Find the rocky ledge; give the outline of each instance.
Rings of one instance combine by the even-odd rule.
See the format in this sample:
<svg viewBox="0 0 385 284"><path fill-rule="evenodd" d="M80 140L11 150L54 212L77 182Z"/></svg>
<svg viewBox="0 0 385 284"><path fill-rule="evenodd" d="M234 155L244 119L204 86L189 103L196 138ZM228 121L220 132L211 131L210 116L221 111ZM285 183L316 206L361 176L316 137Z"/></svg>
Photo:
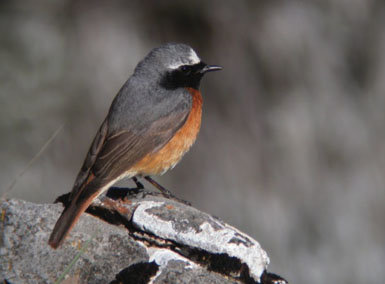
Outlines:
<svg viewBox="0 0 385 284"><path fill-rule="evenodd" d="M20 200L3 200L0 204L1 215L0 232L0 278L11 283L53 283L65 275L64 283L245 283L270 283L280 284L287 283L284 279L275 274L267 272L269 258L258 242L235 228L214 217L178 201L163 198L157 194L139 190L128 191L118 188L112 188L107 195L95 201L82 216L62 246L57 251L46 245L52 228L63 208L63 204L36 204ZM64 195L57 200L66 205L68 195Z"/></svg>

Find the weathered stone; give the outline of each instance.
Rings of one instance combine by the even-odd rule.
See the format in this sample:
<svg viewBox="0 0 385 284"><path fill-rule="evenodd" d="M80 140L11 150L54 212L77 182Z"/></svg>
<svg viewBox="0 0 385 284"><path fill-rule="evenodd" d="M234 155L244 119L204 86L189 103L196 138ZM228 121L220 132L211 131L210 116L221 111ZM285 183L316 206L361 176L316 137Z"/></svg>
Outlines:
<svg viewBox="0 0 385 284"><path fill-rule="evenodd" d="M70 271L68 275L78 275L83 283L105 283L111 281L119 271L136 262L149 260L146 249L139 243L130 238L125 229L111 225L87 214L83 214L78 223L64 243L59 249L54 250L47 244L50 232L63 208L60 204L35 204L18 200L10 200L1 203L2 220L1 225L1 240L0 267L1 277L6 279L13 283L41 283L46 282L53 283L62 274L66 267L74 258L87 241L91 239L88 247Z"/></svg>
<svg viewBox="0 0 385 284"><path fill-rule="evenodd" d="M57 280L80 252L80 257L69 271L65 283L147 283L151 281L155 283L258 283L267 279L266 269L269 260L265 252L256 241L236 229L213 217L194 208L178 202L149 194L139 192L123 200L104 197L94 202L87 211L94 215L84 213L61 247L55 251L47 243L52 228L63 208L61 204L38 204L17 200L5 200L0 203L1 217L0 234L0 280L5 279L13 283L51 283ZM86 246L84 253L80 250ZM61 199L65 204L65 196Z"/></svg>

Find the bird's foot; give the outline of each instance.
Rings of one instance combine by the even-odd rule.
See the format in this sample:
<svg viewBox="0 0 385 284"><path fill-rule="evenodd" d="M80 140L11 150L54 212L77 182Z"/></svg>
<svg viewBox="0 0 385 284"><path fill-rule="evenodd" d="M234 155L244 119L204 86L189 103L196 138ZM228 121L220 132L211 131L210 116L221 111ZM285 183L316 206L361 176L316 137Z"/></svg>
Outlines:
<svg viewBox="0 0 385 284"><path fill-rule="evenodd" d="M183 199L181 199L173 195L167 195L161 194L166 198L171 199L184 204L188 206L191 206L192 204L190 202Z"/></svg>
<svg viewBox="0 0 385 284"><path fill-rule="evenodd" d="M185 200L179 198L175 196L167 189L154 180L149 176L145 176L144 178L161 192L164 197L169 199L173 199L177 201L186 205L191 206L191 203Z"/></svg>
<svg viewBox="0 0 385 284"><path fill-rule="evenodd" d="M136 185L137 187L137 189L144 189L144 187L142 183L140 182L139 181L136 177L133 177L132 179Z"/></svg>

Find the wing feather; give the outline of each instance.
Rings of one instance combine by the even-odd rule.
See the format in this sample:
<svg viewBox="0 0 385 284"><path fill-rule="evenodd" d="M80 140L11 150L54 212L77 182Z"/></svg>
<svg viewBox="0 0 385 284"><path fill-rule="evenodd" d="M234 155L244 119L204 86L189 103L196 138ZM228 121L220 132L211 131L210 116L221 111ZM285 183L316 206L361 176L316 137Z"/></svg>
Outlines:
<svg viewBox="0 0 385 284"><path fill-rule="evenodd" d="M137 162L149 153L155 152L163 147L167 143L186 121L188 115L188 111L170 115L163 117L151 124L149 128L143 132L136 133L132 131L121 131L118 135L110 136L106 140L92 168L92 171L95 176L104 179L111 180L116 178L132 167Z"/></svg>

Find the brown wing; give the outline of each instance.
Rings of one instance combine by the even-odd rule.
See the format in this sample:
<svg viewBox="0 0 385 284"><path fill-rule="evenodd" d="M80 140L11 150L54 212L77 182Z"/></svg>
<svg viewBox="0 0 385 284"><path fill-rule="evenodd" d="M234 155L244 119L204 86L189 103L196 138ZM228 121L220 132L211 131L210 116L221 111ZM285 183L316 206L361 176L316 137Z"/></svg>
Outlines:
<svg viewBox="0 0 385 284"><path fill-rule="evenodd" d="M168 115L159 119L154 122L144 131L139 132L127 131L121 131L110 136L106 139L102 148L92 168L92 171L95 176L104 180L113 180L128 170L137 162L150 152L156 152L166 144L183 125L188 117L188 111Z"/></svg>
<svg viewBox="0 0 385 284"><path fill-rule="evenodd" d="M115 179L120 175L127 171L133 165L147 154L151 152L155 152L161 148L172 138L175 133L184 123L188 115L188 110L182 112L172 113L153 122L147 129L140 131L124 130L114 133L108 134L108 122L106 118L95 137L81 169L75 181L71 194L71 199L73 199L89 179L91 173L104 184Z"/></svg>
<svg viewBox="0 0 385 284"><path fill-rule="evenodd" d="M102 193L103 188L111 181L129 169L133 165L148 153L155 151L161 148L172 138L174 134L184 123L188 115L188 112L178 112L161 118L151 124L149 128L144 131L137 133L128 130L108 135L108 124L107 120L103 123L96 136L87 155L82 168L78 175L71 193L71 202L65 209L56 223L49 239L49 243L53 248L57 248L64 240L80 216L97 196Z"/></svg>

